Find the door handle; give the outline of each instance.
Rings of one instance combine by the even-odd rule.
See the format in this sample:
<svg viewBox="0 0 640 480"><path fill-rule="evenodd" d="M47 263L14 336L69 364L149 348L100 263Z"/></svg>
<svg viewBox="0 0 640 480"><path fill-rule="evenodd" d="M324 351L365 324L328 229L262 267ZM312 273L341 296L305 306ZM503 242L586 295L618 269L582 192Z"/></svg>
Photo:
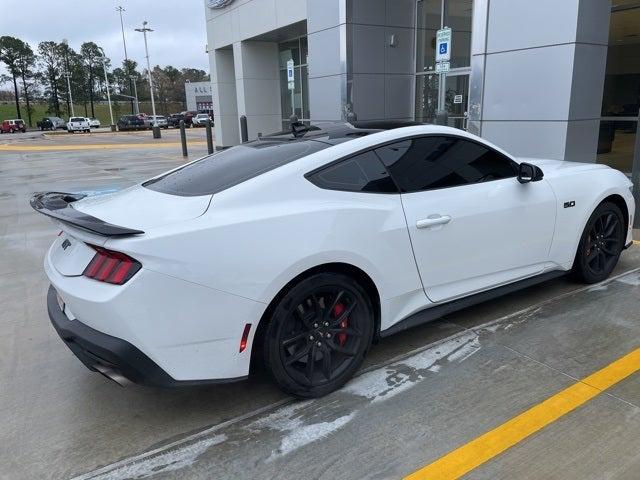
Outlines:
<svg viewBox="0 0 640 480"><path fill-rule="evenodd" d="M419 229L429 228L435 226L448 224L452 220L451 216L446 215L442 216L433 216L429 218L418 220L416 223L416 227Z"/></svg>

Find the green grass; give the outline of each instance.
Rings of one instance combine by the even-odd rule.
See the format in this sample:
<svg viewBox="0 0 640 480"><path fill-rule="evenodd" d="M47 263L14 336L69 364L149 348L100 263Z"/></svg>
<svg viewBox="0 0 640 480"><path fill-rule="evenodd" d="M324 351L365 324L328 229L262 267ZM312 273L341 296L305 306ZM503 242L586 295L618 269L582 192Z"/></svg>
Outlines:
<svg viewBox="0 0 640 480"><path fill-rule="evenodd" d="M107 103L101 104L94 103L95 116L99 119L102 125L107 127L110 123L109 109ZM0 121L7 119L13 119L17 116L15 104L10 102L0 102ZM45 116L54 116L54 114L47 112L47 104L38 103L32 106L33 110L32 117L33 128L37 127L35 123ZM114 123L122 115L131 114L130 104L123 102L113 103L113 109ZM169 103L167 108L168 112L164 112L164 107L160 105L156 104L156 110L159 115L179 112L184 110L183 104L179 103ZM150 114L152 110L150 102L140 102L140 111ZM80 105L74 104L74 111L77 116L85 116L84 104ZM21 116L24 121L28 122L26 110L26 105L21 103ZM68 119L66 112L66 103L61 104L62 112L62 118ZM87 103L87 116L91 116L91 107Z"/></svg>

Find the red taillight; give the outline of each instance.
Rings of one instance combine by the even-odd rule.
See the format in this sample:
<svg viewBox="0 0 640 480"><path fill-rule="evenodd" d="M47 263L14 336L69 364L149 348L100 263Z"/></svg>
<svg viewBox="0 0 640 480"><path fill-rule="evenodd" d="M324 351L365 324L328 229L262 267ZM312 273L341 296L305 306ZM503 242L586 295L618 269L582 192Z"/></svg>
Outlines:
<svg viewBox="0 0 640 480"><path fill-rule="evenodd" d="M239 353L241 353L246 349L247 345L248 337L250 332L251 326L251 324L245 324L244 330L241 338L239 350Z"/></svg>
<svg viewBox="0 0 640 480"><path fill-rule="evenodd" d="M119 285L126 283L141 267L140 263L134 259L122 253L109 250L94 245L90 245L96 252L93 258L84 270L83 275L90 278L103 282Z"/></svg>

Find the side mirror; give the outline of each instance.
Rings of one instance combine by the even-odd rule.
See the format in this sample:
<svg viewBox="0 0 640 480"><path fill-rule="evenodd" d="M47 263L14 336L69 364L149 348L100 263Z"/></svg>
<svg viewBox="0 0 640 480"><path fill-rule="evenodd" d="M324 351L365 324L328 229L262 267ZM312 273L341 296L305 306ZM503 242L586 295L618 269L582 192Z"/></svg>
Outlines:
<svg viewBox="0 0 640 480"><path fill-rule="evenodd" d="M542 170L538 167L534 165L527 163L522 162L519 166L518 177L517 176L518 181L522 184L539 181L543 179L544 175Z"/></svg>

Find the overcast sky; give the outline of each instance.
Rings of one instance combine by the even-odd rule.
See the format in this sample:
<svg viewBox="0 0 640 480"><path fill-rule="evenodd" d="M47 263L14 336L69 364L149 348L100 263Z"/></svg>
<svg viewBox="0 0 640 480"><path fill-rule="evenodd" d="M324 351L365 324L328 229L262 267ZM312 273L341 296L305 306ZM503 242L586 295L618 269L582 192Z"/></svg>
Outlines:
<svg viewBox="0 0 640 480"><path fill-rule="evenodd" d="M205 52L206 34L204 4L202 0L40 0L20 0L12 3L10 8L2 8L0 14L0 35L14 36L28 42L35 52L39 41L52 40L60 42L64 37L77 52L84 41L93 41L103 47L113 66L119 66L124 58L124 54L119 14L114 8L119 5L124 7L123 17L128 56L142 66L145 64L143 34L133 31L147 19L149 27L155 30L148 35L150 60L152 65L199 68L209 72L208 58ZM0 73L6 73L4 66L0 65ZM6 0L0 0L7 7Z"/></svg>

